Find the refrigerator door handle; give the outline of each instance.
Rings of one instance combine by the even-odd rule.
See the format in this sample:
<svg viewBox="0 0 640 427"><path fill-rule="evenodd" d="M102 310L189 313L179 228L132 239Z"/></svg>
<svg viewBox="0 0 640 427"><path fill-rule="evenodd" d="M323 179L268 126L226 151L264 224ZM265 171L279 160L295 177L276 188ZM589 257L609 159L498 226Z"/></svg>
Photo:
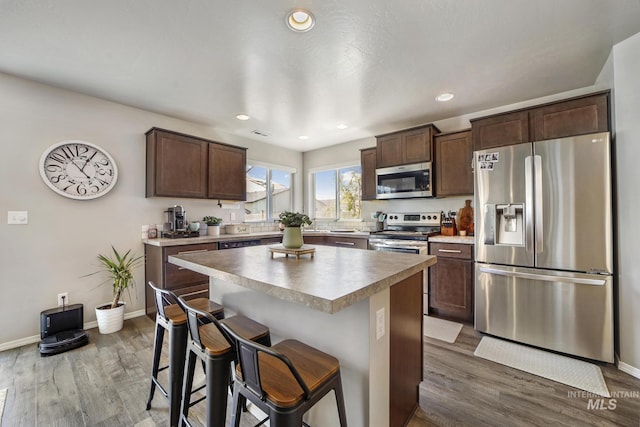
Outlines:
<svg viewBox="0 0 640 427"><path fill-rule="evenodd" d="M500 269L495 267L479 267L480 272L511 277L543 281L559 282L588 285L603 286L607 283L605 279L592 279L576 277L558 276L554 276L542 274Z"/></svg>
<svg viewBox="0 0 640 427"><path fill-rule="evenodd" d="M543 202L542 179L542 170L541 155L534 155L534 159L535 199L535 225L536 247L536 253L542 253L544 249L543 234Z"/></svg>
<svg viewBox="0 0 640 427"><path fill-rule="evenodd" d="M534 217L533 213L534 199L533 174L532 156L527 156L525 159L525 166L524 170L525 174L525 248L527 252L533 252L534 230Z"/></svg>

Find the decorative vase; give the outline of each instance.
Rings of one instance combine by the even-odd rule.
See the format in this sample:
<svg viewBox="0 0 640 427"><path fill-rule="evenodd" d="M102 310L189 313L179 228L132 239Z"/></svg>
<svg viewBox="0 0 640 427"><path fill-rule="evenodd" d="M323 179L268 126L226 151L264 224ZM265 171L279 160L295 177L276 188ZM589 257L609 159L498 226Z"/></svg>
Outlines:
<svg viewBox="0 0 640 427"><path fill-rule="evenodd" d="M209 225L207 231L207 235L210 236L219 236L220 234L220 225Z"/></svg>
<svg viewBox="0 0 640 427"><path fill-rule="evenodd" d="M199 233L200 236L204 236L208 235L208 225L204 222L200 222L200 226Z"/></svg>
<svg viewBox="0 0 640 427"><path fill-rule="evenodd" d="M297 249L302 247L303 243L302 228L299 226L295 227L285 227L283 232L283 236L282 243L285 248L290 249Z"/></svg>
<svg viewBox="0 0 640 427"><path fill-rule="evenodd" d="M111 303L106 303L99 306L95 309L99 332L102 334L109 334L121 330L123 326L124 314L126 305L123 301L119 301L118 307L110 309Z"/></svg>

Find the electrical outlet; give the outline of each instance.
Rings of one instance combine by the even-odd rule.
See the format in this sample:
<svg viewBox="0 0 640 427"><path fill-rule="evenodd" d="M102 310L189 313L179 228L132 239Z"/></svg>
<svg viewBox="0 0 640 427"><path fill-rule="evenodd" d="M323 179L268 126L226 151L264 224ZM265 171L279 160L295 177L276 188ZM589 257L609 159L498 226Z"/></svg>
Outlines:
<svg viewBox="0 0 640 427"><path fill-rule="evenodd" d="M237 217L235 212L231 212L230 215L230 219L231 221L235 221Z"/></svg>
<svg viewBox="0 0 640 427"><path fill-rule="evenodd" d="M59 293L57 296L58 306L69 305L68 291L63 293Z"/></svg>

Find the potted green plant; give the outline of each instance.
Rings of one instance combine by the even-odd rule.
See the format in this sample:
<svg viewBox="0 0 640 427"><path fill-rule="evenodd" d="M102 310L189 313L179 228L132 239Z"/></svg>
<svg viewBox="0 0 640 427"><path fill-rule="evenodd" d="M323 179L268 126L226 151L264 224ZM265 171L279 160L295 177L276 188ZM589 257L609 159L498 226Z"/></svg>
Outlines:
<svg viewBox="0 0 640 427"><path fill-rule="evenodd" d="M222 221L222 218L220 218L213 216L205 216L204 218L203 216L203 221L207 224L208 228L207 234L211 236L219 236L220 234L220 225Z"/></svg>
<svg viewBox="0 0 640 427"><path fill-rule="evenodd" d="M144 262L144 256L136 256L129 250L124 253L119 252L111 245L113 253L111 256L100 254L97 257L100 264L100 270L90 274L107 273L109 277L105 282L112 282L114 298L112 302L103 304L95 308L96 316L100 334L106 334L118 331L122 329L124 317L125 303L120 299L124 290L134 286L134 269Z"/></svg>
<svg viewBox="0 0 640 427"><path fill-rule="evenodd" d="M284 225L282 245L288 249L295 249L299 248L303 245L302 226L313 224L307 214L285 211L279 214L280 223Z"/></svg>

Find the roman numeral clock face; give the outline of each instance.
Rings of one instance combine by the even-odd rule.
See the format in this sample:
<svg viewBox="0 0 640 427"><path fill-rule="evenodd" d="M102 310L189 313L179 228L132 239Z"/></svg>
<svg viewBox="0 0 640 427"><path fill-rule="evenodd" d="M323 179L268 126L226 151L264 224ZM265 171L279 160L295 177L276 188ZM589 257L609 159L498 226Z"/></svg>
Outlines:
<svg viewBox="0 0 640 427"><path fill-rule="evenodd" d="M105 194L113 188L117 180L117 168L114 160L106 151L95 145L84 141L64 141L53 145L44 152L40 160L40 174L45 183L53 190L59 194L73 199L84 200L96 198Z"/></svg>

